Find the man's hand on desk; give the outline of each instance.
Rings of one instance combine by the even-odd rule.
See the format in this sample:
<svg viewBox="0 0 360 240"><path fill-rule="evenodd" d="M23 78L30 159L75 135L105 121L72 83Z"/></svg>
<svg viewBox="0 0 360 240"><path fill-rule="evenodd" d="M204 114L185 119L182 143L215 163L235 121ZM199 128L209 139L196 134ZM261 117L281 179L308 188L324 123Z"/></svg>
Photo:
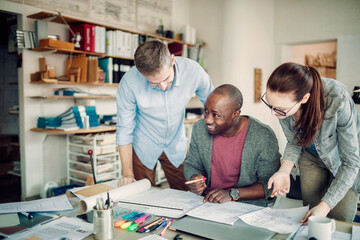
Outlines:
<svg viewBox="0 0 360 240"><path fill-rule="evenodd" d="M118 187L121 186L126 185L137 181L135 179L134 177L124 177L120 179L119 179L118 183Z"/></svg>
<svg viewBox="0 0 360 240"><path fill-rule="evenodd" d="M319 204L308 211L302 220L299 221L302 223L308 222L307 221L310 216L319 216L326 217L328 213L329 213L331 209L329 205L323 201L322 200Z"/></svg>
<svg viewBox="0 0 360 240"><path fill-rule="evenodd" d="M207 186L204 180L196 182L187 185L190 191L197 194L197 195L201 195L203 193ZM197 175L193 175L190 179L191 180L204 179L204 176L201 174L195 174Z"/></svg>
<svg viewBox="0 0 360 240"><path fill-rule="evenodd" d="M206 195L203 201L206 202L219 203L228 202L232 200L232 199L229 193L231 191L227 189L213 189Z"/></svg>

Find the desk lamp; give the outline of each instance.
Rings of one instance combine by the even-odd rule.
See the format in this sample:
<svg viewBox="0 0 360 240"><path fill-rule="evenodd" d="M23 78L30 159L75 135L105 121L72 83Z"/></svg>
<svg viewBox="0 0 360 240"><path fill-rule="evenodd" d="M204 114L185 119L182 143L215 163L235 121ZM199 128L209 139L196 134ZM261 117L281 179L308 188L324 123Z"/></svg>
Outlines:
<svg viewBox="0 0 360 240"><path fill-rule="evenodd" d="M61 14L61 12L58 12L58 14L64 23L71 33L73 37L72 40L74 43L76 48L80 48L80 42L82 37L81 37L80 33L74 33L66 21Z"/></svg>

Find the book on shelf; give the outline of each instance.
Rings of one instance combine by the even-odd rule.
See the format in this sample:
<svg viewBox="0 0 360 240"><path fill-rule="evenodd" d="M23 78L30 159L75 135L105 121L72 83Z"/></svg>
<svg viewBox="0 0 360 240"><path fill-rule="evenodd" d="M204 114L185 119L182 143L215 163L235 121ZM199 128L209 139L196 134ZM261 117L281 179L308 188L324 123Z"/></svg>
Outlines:
<svg viewBox="0 0 360 240"><path fill-rule="evenodd" d="M73 106L61 114L56 117L52 118L39 117L37 123L37 128L49 129L70 130L74 130L86 127L85 125L87 124L85 119L87 115L89 119L89 127L94 127L99 126L98 115L97 115L95 106Z"/></svg>
<svg viewBox="0 0 360 240"><path fill-rule="evenodd" d="M113 69L112 67L113 73L113 83L119 83L120 81L120 59L117 58L113 58Z"/></svg>
<svg viewBox="0 0 360 240"><path fill-rule="evenodd" d="M105 75L105 83L113 83L113 58L111 57L107 57L109 58L103 58L99 59L99 64L98 64L100 68L104 71Z"/></svg>
<svg viewBox="0 0 360 240"><path fill-rule="evenodd" d="M106 54L110 55L114 55L113 52L113 33L115 32L110 30L106 32Z"/></svg>
<svg viewBox="0 0 360 240"><path fill-rule="evenodd" d="M139 45L139 34L131 34L131 57L134 57L135 52Z"/></svg>
<svg viewBox="0 0 360 240"><path fill-rule="evenodd" d="M75 34L81 34L80 47L75 49L89 52L93 52L94 51L93 46L94 42L93 35L93 29L94 25L85 23L81 23L79 24L71 25L70 27L72 31L73 32L69 31L69 40L71 43L74 36L73 36L72 32Z"/></svg>
<svg viewBox="0 0 360 240"><path fill-rule="evenodd" d="M119 83L124 74L131 69L132 66L134 66L134 62L133 60L121 59L114 58L113 61L113 83Z"/></svg>
<svg viewBox="0 0 360 240"><path fill-rule="evenodd" d="M18 49L19 48L23 48L28 49L35 48L37 42L35 37L35 33L31 31L23 30L18 30L17 28L16 32L16 36Z"/></svg>
<svg viewBox="0 0 360 240"><path fill-rule="evenodd" d="M89 56L88 59L88 72L87 76L88 76L87 80L88 82L97 83L99 78L98 69L98 57L94 56Z"/></svg>
<svg viewBox="0 0 360 240"><path fill-rule="evenodd" d="M105 53L106 51L106 28L104 27L99 26L95 26L95 37L94 35L95 43L95 52L100 53Z"/></svg>
<svg viewBox="0 0 360 240"><path fill-rule="evenodd" d="M75 96L73 97L80 96L89 96L93 95L93 94L79 90L75 88L59 88L54 90L54 96Z"/></svg>

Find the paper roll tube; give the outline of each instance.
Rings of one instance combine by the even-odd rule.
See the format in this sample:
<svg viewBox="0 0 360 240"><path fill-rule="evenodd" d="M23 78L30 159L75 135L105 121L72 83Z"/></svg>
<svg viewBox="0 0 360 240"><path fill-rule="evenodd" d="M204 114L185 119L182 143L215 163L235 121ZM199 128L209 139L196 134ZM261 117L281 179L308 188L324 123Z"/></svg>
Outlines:
<svg viewBox="0 0 360 240"><path fill-rule="evenodd" d="M149 180L147 179L142 179L142 180L126 185L120 187L109 191L109 195L111 199L111 200L115 201L126 198L145 191L150 189L151 188L151 184ZM84 213L92 210L93 208L96 204L96 199L99 198L103 198L105 201L107 198L107 192L103 192L103 193L98 194L79 201L79 210Z"/></svg>

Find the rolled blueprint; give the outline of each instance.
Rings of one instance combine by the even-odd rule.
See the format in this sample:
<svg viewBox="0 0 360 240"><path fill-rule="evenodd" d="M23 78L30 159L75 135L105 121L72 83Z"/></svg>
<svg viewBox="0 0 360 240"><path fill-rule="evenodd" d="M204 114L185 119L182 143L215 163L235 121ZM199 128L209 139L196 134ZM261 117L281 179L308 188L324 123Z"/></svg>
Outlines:
<svg viewBox="0 0 360 240"><path fill-rule="evenodd" d="M150 189L151 188L151 184L149 180L147 179L143 179L127 185L125 185L115 189L109 190L109 195L112 200L115 201L126 198L131 196L145 191ZM96 200L97 198L101 198L105 200L107 199L107 192L103 192L103 193L98 194L84 199L79 201L79 210L84 213L92 210L96 204Z"/></svg>

